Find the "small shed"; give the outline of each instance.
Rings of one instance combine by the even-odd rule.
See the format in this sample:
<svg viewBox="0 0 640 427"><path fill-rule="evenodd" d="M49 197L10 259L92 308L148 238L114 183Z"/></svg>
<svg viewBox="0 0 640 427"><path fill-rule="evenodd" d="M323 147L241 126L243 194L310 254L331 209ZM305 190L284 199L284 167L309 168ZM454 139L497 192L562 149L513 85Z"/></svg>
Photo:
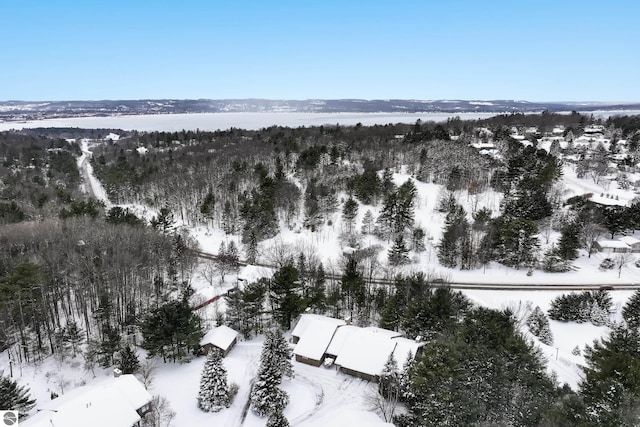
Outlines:
<svg viewBox="0 0 640 427"><path fill-rule="evenodd" d="M224 325L221 325L211 330L204 336L200 342L200 354L206 355L214 348L218 349L222 352L223 357L227 355L235 345L237 341L239 333L236 331Z"/></svg>

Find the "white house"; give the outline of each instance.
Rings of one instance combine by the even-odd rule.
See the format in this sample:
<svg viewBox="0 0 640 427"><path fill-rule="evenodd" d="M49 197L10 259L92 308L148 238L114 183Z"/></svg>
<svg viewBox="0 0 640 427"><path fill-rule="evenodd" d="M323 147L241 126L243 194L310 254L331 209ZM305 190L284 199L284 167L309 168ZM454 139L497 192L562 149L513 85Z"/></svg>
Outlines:
<svg viewBox="0 0 640 427"><path fill-rule="evenodd" d="M629 246L631 252L636 253L640 252L640 239L630 236L624 236L619 238L619 240Z"/></svg>
<svg viewBox="0 0 640 427"><path fill-rule="evenodd" d="M20 426L33 427L132 427L140 425L141 417L150 410L150 404L152 397L142 384L132 375L122 375L115 378L110 378L93 385L79 387L55 399L43 404L38 401L37 413L21 422Z"/></svg>
<svg viewBox="0 0 640 427"><path fill-rule="evenodd" d="M595 246L598 251L608 254L617 253L626 253L632 251L628 244L620 240L598 240L595 242Z"/></svg>

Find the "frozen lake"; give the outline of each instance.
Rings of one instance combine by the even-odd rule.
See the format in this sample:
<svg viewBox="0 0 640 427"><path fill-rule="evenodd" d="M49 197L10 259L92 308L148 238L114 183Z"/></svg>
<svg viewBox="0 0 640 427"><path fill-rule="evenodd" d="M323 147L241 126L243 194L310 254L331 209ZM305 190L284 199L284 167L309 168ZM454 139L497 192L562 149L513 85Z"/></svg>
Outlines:
<svg viewBox="0 0 640 427"><path fill-rule="evenodd" d="M207 131L224 130L232 127L255 130L275 125L291 127L328 125L354 125L358 123L365 125L383 125L391 123L414 123L419 119L423 121L445 121L449 118L458 116L462 119L467 120L492 117L495 113L386 113L325 113L269 112L262 113L231 112L225 113L162 114L150 115L62 118L30 121L24 122L0 122L0 131L25 128L46 127L110 128L128 130L151 131L168 131L193 130L199 129Z"/></svg>
<svg viewBox="0 0 640 427"><path fill-rule="evenodd" d="M147 131L160 131L201 130L206 131L225 130L232 127L237 128L255 130L276 125L290 127L330 125L354 125L358 123L365 125L380 125L400 123L415 123L416 120L442 122L454 117L459 117L463 120L471 120L491 117L501 113L474 113L470 112L452 113L427 112L421 113L310 113L288 112L226 112L218 113L168 114L93 117L61 118L20 122L0 122L0 131L25 128L46 127L102 128ZM623 110L609 111L602 110L585 113L599 117L606 118L613 115L624 115L639 114L640 111Z"/></svg>

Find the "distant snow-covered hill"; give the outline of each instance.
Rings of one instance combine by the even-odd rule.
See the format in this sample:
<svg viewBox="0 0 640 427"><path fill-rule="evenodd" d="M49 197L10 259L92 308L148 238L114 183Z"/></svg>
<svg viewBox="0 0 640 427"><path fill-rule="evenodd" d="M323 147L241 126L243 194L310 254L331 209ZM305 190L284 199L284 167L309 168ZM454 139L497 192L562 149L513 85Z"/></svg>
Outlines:
<svg viewBox="0 0 640 427"><path fill-rule="evenodd" d="M160 99L156 100L108 100L86 101L0 101L0 121L32 120L62 117L74 117L151 114L242 112L304 112L327 113L341 112L350 113L371 113L376 112L389 113L444 112L448 113L467 112L486 112L497 113L555 111L584 111L636 110L640 109L640 103L554 102L531 102L519 100L417 100L395 99L376 100L346 99L323 100L319 99L297 100L241 99L203 99L191 100Z"/></svg>

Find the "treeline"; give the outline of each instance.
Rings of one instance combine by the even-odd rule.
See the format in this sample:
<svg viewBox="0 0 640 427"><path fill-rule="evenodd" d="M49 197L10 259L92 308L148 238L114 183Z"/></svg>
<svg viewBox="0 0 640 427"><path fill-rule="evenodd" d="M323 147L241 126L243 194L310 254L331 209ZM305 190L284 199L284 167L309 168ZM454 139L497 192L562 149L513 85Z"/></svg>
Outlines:
<svg viewBox="0 0 640 427"><path fill-rule="evenodd" d="M63 207L81 198L79 186L81 178L77 166L76 157L80 155L80 147L63 139L32 135L25 135L8 132L0 132L0 224L16 223L27 220L37 220L57 215Z"/></svg>
<svg viewBox="0 0 640 427"><path fill-rule="evenodd" d="M52 219L40 222L25 222L0 227L0 348L12 347L16 359L27 361L38 360L49 354L54 354L67 345L62 338L72 335L81 340L111 344L101 348L109 360L119 346L120 336L136 333L139 323L148 312L166 301L174 299L191 273L195 260L186 249L190 243L178 235L165 236L150 228L112 223L88 217L73 217L65 220Z"/></svg>

